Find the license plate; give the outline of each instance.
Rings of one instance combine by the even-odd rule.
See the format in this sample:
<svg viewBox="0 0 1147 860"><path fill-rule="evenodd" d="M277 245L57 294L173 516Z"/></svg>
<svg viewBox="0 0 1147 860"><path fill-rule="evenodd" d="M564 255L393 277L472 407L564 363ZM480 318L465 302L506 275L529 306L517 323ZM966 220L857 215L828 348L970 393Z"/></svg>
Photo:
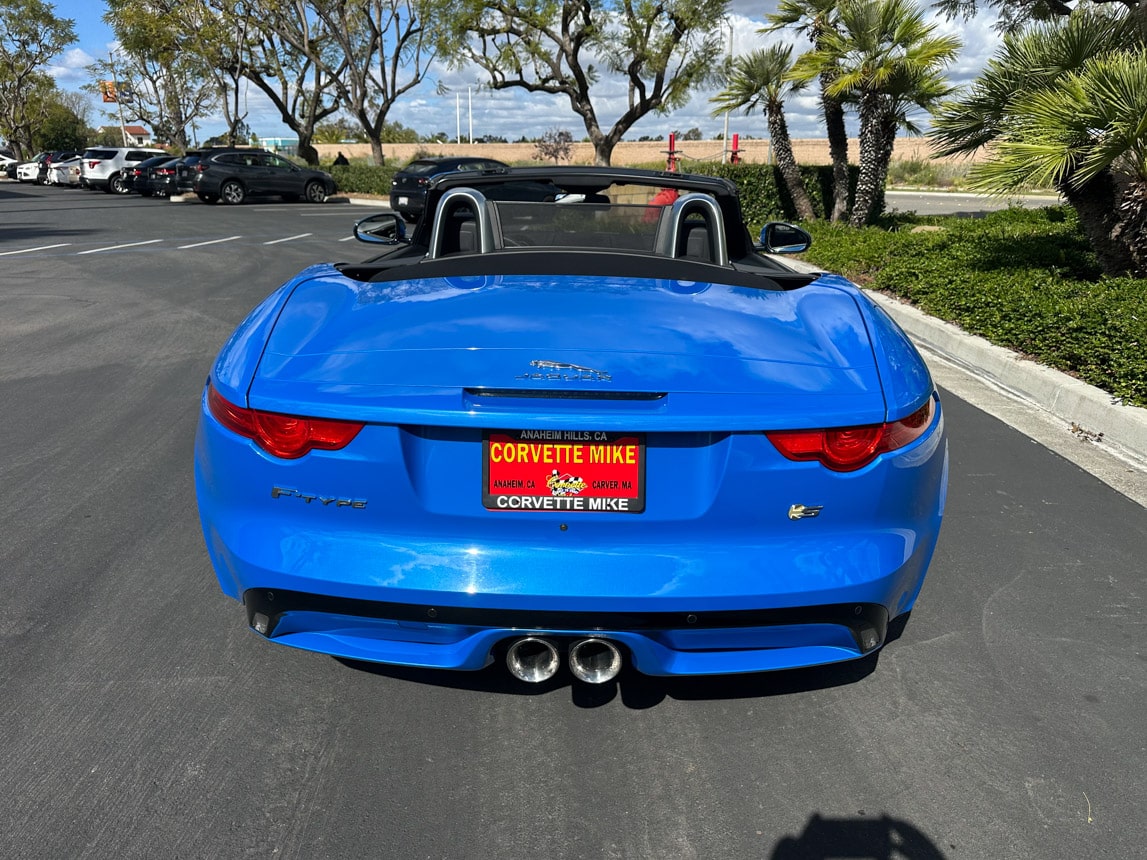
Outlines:
<svg viewBox="0 0 1147 860"><path fill-rule="evenodd" d="M409 200L408 197L402 196L397 198L398 205L401 206L408 205Z"/></svg>
<svg viewBox="0 0 1147 860"><path fill-rule="evenodd" d="M645 434L596 431L544 430L492 431L483 434L483 504L488 510L504 511L599 512L642 513L645 505Z"/></svg>

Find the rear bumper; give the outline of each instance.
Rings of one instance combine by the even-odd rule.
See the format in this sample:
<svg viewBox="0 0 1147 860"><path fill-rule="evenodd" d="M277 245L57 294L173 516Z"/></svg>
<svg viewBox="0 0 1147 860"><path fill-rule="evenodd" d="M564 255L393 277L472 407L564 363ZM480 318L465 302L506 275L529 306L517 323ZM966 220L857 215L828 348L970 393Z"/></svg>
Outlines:
<svg viewBox="0 0 1147 860"><path fill-rule="evenodd" d="M886 608L877 604L835 604L777 609L653 613L490 610L384 603L257 589L243 595L248 621L254 631L280 644L351 659L422 668L477 670L489 665L510 642L524 636L540 636L555 641L563 650L576 640L592 636L610 640L621 649L639 672L657 677L745 673L818 665L859 658L880 648L887 634L889 617Z"/></svg>
<svg viewBox="0 0 1147 860"><path fill-rule="evenodd" d="M547 513L508 515L483 510L476 493L451 493L445 502L432 492L479 486L478 479L446 461L450 480L424 479L414 441L393 446L391 456L370 464L319 452L291 464L271 463L203 415L197 440L196 485L206 546L223 592L244 603L250 626L274 642L335 656L404 666L462 670L482 669L514 638L535 634L566 642L588 636L611 639L640 673L665 676L740 673L810 666L860 658L883 645L889 621L913 608L938 537L947 482L947 445L939 415L931 433L862 472L840 477L811 464L792 470L759 433L732 437L721 460L738 464L713 484L723 489L707 500L685 470L674 473L675 498L654 489L640 522L627 513L553 519ZM786 505L798 499L826 504L825 512L810 519L785 518ZM655 459L671 454L650 436L651 474L669 475ZM320 495L280 490L288 481ZM725 499L744 483L751 497L736 493L735 505ZM321 497L327 487L339 487L338 497Z"/></svg>

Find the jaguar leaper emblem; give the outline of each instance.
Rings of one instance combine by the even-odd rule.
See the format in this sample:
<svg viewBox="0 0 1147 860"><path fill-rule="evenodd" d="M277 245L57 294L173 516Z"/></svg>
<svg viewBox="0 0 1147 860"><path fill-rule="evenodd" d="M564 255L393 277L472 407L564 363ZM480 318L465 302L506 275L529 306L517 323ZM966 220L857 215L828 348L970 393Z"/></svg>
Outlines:
<svg viewBox="0 0 1147 860"><path fill-rule="evenodd" d="M535 371L520 374L515 378L520 380L611 381L612 377L608 372L565 362L546 360L531 360L530 365Z"/></svg>

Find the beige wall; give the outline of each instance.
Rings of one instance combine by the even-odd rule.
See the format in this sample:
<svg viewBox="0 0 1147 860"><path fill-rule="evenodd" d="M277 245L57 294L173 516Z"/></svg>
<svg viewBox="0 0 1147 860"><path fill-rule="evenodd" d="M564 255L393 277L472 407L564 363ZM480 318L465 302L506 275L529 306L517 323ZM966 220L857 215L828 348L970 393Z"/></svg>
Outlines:
<svg viewBox="0 0 1147 860"><path fill-rule="evenodd" d="M492 144L421 143L417 144L386 144L383 148L386 159L404 164L418 152L438 155L481 155L514 164L536 160L536 148L530 143ZM621 142L615 148L612 160L613 166L642 165L666 159L667 141L649 142ZM681 155L681 167L687 171L691 162L721 162L723 141L705 141L677 142ZM793 150L799 164L830 164L827 140L821 139L793 140ZM925 160L932 154L928 141L922 138L898 138L893 156L894 160ZM316 146L323 164L331 162L339 150L350 159L369 159L371 147L367 144L320 144ZM748 163L767 163L771 155L769 140L740 141L741 158ZM576 143L571 145L571 156L563 163L576 164L593 164L593 147L587 143ZM857 141L853 138L849 143L850 161L857 162ZM942 161L966 161L961 158Z"/></svg>

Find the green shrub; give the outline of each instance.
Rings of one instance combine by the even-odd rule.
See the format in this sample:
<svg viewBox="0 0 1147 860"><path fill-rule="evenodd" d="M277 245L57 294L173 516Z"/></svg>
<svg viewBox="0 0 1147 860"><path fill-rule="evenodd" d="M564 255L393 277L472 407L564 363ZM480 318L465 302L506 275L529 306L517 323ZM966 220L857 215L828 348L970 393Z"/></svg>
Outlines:
<svg viewBox="0 0 1147 860"><path fill-rule="evenodd" d="M863 285L905 298L926 312L1093 384L1132 404L1147 406L1147 280L1104 278L1070 208L1052 207L1038 210L1009 209L978 219L903 216L887 217L880 226L856 230L821 222L805 225L814 235L814 245L805 256L810 262L841 273ZM925 221L943 228L935 232L911 232L911 227Z"/></svg>
<svg viewBox="0 0 1147 860"><path fill-rule="evenodd" d="M389 196L393 175L400 169L401 165L387 163L386 165L380 166L356 162L349 165L328 168L338 185L339 194L365 194L381 196Z"/></svg>
<svg viewBox="0 0 1147 860"><path fill-rule="evenodd" d="M776 166L764 164L743 164L695 163L688 167L694 173L723 177L734 181L738 187L745 221L754 236L768 220L796 220L796 210ZM831 202L832 186L832 166L801 166L801 172L818 217L825 218L826 202ZM854 192L859 168L850 165L850 200ZM879 201L878 211L883 211L883 201Z"/></svg>

